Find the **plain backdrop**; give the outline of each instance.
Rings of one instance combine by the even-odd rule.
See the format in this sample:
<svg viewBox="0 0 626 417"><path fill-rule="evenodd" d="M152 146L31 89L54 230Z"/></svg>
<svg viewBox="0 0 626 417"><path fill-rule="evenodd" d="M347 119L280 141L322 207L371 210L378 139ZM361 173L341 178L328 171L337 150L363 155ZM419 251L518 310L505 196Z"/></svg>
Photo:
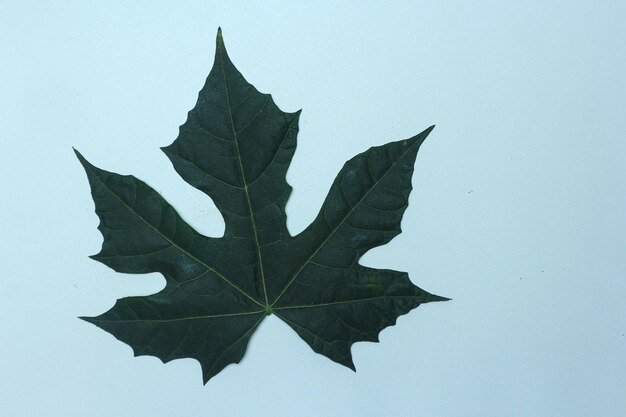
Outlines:
<svg viewBox="0 0 626 417"><path fill-rule="evenodd" d="M626 3L622 1L315 1L38 2L1 0L0 5L0 411L1 417L198 416L398 416L626 416ZM189 358L164 365L154 357L133 358L131 349L105 332L75 317L104 313L119 297L155 293L165 284L160 275L121 275L86 257L99 251L101 239L86 177L72 151L73 145L99 167L141 178L157 189L200 232L218 237L224 228L213 202L179 178L159 147L172 143L212 64L217 26L221 26L231 58L246 78L287 112L303 108L297 150L287 177L294 190L288 205L289 229L296 234L313 219L337 171L347 159L371 146L409 137L433 124L438 125L418 154L411 198L398 238L364 256L362 264L407 271L416 285L454 300L421 306L381 333L381 342L353 345L357 374L315 353L275 316L265 321L253 338L241 365L230 366L203 387L199 364Z"/></svg>

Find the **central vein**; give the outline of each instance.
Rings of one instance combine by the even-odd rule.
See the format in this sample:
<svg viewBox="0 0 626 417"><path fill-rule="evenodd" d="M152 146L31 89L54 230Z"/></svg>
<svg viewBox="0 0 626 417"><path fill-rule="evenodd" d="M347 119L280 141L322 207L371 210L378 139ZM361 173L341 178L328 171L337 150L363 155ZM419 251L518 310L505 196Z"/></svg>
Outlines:
<svg viewBox="0 0 626 417"><path fill-rule="evenodd" d="M269 304L265 282L263 262L256 226L254 213L252 209L251 201L249 193L248 185L243 167L240 149L237 135L237 131L234 124L231 105L224 67L224 62L222 49L220 47L220 63L222 72L228 111L234 140L235 143L237 156L243 184L243 189L251 221L251 225L253 236L259 267L265 302L265 307L267 312L271 311L271 308Z"/></svg>

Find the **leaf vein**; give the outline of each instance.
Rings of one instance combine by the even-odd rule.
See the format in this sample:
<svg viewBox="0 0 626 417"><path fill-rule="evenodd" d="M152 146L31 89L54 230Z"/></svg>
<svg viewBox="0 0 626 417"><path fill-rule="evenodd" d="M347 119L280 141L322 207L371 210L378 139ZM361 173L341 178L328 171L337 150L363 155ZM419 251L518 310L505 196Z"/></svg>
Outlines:
<svg viewBox="0 0 626 417"><path fill-rule="evenodd" d="M209 270L225 281L243 295L255 303L261 305L258 301L251 296L218 271L208 265L190 253L164 234L145 219L131 207L119 196L110 188L106 184L97 174L96 177L109 192L118 199L134 214L140 219L150 228L154 230L167 241L182 252L188 257L202 265L208 270Z"/></svg>
<svg viewBox="0 0 626 417"><path fill-rule="evenodd" d="M380 183L392 169L396 165L397 161L400 161L417 142L416 142L410 146L397 158L396 162L392 163L390 166L383 174L361 198L354 206L343 218L331 232L325 240L321 242L317 248L302 265L293 276L279 295L272 303L273 307L280 299L297 278L311 260L316 256L319 251L334 235L347 219L351 216L354 211L365 199Z"/></svg>

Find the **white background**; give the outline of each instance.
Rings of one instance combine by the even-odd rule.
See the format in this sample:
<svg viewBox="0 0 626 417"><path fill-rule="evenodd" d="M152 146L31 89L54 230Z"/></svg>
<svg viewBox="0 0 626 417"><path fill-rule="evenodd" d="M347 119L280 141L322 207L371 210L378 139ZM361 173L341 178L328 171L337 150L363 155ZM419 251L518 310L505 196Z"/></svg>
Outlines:
<svg viewBox="0 0 626 417"><path fill-rule="evenodd" d="M196 416L598 416L626 416L626 47L626 1L529 1L283 2L100 2L34 2L0 1L0 341L0 413L1 417ZM263 92L270 92L284 111L303 109L298 149L287 177L295 189L287 208L291 231L299 232L312 220L342 162L371 146L409 137L433 124L438 125L418 154L410 204L402 224L404 232L388 245L366 254L363 264L408 271L415 284L454 301L421 306L381 333L381 344L361 343L353 347L357 374L316 354L287 326L272 316L253 337L242 364L229 367L203 387L199 364L187 358L164 365L154 357L133 358L131 349L105 332L75 317L104 313L120 297L157 292L165 283L159 275L121 275L86 257L99 251L101 240L86 177L72 151L73 145L99 167L140 177L161 192L193 226L205 234L219 235L224 227L212 202L180 179L158 147L173 142L212 64L215 32L221 25L231 58L247 79Z"/></svg>

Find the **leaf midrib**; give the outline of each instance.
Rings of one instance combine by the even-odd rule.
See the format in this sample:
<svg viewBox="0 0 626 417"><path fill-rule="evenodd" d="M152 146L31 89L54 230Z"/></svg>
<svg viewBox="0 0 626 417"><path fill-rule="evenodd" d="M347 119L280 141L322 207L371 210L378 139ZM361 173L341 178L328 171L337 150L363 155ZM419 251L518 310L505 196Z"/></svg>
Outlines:
<svg viewBox="0 0 626 417"><path fill-rule="evenodd" d="M401 154L372 186L350 210L342 219L338 224L324 240L320 244L312 254L307 259L290 280L275 300L271 303L271 308L275 309L274 305L278 302L305 268L333 236L352 214L355 210L379 184L400 160L404 158L408 151L420 141L416 140L415 142L408 146L406 150Z"/></svg>
<svg viewBox="0 0 626 417"><path fill-rule="evenodd" d="M243 166L238 137L234 123L227 81L226 80L226 74L224 69L223 44L221 41L218 47L220 58L220 63L227 104L233 137L236 147L236 152L243 183L244 194L248 209L251 221L251 226L253 233L253 238L257 256L265 303L264 307L268 312L271 307L268 298L265 280L264 267L260 247L254 214L249 193L248 186ZM265 107L265 101L263 105Z"/></svg>
<svg viewBox="0 0 626 417"><path fill-rule="evenodd" d="M231 317L235 317L251 315L263 313L266 311L264 310L257 310L259 311L233 313L212 315L200 316L194 316L184 317L173 319L135 319L121 320L99 319L89 318L89 320L99 322L131 323L136 322L151 322L164 323L184 321L192 320L215 319Z"/></svg>
<svg viewBox="0 0 626 417"><path fill-rule="evenodd" d="M280 311L282 310L297 309L314 308L330 306L356 303L377 300L405 298L415 298L415 295L382 295L378 296L355 299L332 302L304 305L287 306L279 307L274 307L273 310Z"/></svg>

